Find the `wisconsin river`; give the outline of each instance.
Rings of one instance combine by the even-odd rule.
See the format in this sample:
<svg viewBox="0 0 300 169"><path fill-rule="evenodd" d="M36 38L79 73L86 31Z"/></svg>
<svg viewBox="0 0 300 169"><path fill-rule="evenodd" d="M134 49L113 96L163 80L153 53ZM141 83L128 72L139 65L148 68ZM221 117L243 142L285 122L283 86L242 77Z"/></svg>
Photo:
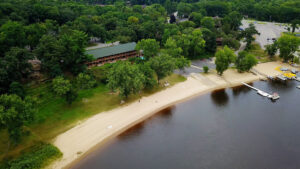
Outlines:
<svg viewBox="0 0 300 169"><path fill-rule="evenodd" d="M268 92L279 92L280 98L277 102L272 102L268 99L260 96L254 91L244 87L231 88L213 92L174 106L160 112L156 115L144 122L132 128L116 138L107 145L91 153L72 167L74 169L193 169L300 169L300 90L295 87L300 83L292 81L286 84L263 82L256 82L252 84L258 88Z"/></svg>

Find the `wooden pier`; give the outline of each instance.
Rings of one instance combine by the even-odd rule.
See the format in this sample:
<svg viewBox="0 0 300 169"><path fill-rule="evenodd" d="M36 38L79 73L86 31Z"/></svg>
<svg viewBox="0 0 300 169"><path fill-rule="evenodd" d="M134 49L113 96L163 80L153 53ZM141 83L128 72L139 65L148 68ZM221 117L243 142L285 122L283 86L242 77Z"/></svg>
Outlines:
<svg viewBox="0 0 300 169"><path fill-rule="evenodd" d="M247 83L242 82L242 84L258 92L256 93L264 97L266 97L272 100L276 100L280 98L280 96L276 93L270 94L259 89L247 84Z"/></svg>

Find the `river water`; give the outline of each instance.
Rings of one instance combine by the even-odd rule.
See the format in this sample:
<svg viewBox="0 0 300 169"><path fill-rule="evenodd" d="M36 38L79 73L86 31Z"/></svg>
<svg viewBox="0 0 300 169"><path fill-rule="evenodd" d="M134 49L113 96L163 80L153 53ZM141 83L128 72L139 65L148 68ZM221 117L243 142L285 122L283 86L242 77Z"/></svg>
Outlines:
<svg viewBox="0 0 300 169"><path fill-rule="evenodd" d="M127 131L116 138L107 145L96 150L88 155L72 167L74 169L300 169L300 90L295 87L300 83L293 81L286 83L288 84L264 82L259 81L251 84L258 88L268 92L278 92L281 97L278 101L272 103L269 99L259 96L256 92L245 87L239 87L216 91L176 105L160 112L151 118Z"/></svg>

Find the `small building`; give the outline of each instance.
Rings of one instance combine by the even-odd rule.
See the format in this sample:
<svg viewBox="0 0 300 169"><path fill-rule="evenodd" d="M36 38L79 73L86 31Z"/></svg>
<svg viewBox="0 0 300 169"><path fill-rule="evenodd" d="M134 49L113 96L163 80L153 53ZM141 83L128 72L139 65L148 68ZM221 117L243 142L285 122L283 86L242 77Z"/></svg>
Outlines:
<svg viewBox="0 0 300 169"><path fill-rule="evenodd" d="M129 58L141 56L140 55L135 49L136 45L135 41L130 43L122 44L106 47L102 48L98 48L90 50L87 50L86 53L92 55L96 59L92 61L86 63L89 67L102 65L106 63L111 63L120 60L125 60Z"/></svg>

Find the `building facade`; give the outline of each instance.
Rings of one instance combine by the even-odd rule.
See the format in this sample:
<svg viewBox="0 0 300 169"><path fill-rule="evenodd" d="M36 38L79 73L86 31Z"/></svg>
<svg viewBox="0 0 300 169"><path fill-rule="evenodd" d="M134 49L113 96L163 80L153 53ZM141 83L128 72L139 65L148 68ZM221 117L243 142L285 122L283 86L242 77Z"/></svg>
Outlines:
<svg viewBox="0 0 300 169"><path fill-rule="evenodd" d="M100 66L106 63L111 63L120 60L125 60L131 58L140 56L139 51L138 53L135 49L136 45L135 41L130 43L122 44L118 45L101 48L94 49L90 50L87 50L87 54L93 55L92 56L96 59L92 61L85 63L89 66L87 67Z"/></svg>

